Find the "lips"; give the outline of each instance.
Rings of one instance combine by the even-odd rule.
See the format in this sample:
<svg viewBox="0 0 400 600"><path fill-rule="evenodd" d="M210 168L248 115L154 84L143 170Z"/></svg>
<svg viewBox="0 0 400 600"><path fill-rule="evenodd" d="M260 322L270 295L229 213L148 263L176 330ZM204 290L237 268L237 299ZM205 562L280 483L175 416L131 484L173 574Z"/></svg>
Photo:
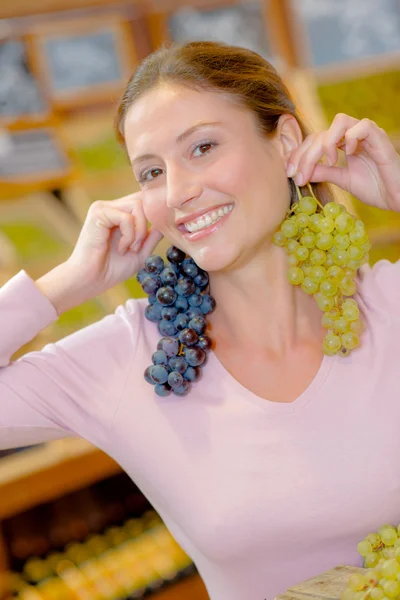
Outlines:
<svg viewBox="0 0 400 600"><path fill-rule="evenodd" d="M176 223L177 228L181 231L186 231L184 224L188 222L197 220L200 217L206 214L211 212L216 211L220 208L224 208L224 206L229 206L230 203L223 204L216 205L203 209L199 209L199 210L187 216L177 220Z"/></svg>

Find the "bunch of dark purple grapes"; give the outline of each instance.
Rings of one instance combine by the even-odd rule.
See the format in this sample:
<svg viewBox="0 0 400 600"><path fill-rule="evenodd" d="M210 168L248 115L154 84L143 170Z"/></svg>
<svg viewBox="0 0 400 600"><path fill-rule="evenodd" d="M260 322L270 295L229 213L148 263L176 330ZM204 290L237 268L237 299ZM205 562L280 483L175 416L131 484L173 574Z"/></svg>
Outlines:
<svg viewBox="0 0 400 600"><path fill-rule="evenodd" d="M212 345L211 339L206 335L207 322L205 316L215 309L215 300L209 293L209 278L207 273L198 267L195 261L178 248L171 246L167 251L166 255L169 262L165 265L163 259L158 255L153 255L147 258L144 268L138 272L137 279L145 293L149 295L149 304L146 308L145 315L148 320L157 323L159 331L163 337L158 342L157 349L152 356L152 365L146 368L144 375L146 381L155 386L155 392L160 396L166 396L172 393L179 396L184 396L189 392L192 383L200 378L201 368Z"/></svg>

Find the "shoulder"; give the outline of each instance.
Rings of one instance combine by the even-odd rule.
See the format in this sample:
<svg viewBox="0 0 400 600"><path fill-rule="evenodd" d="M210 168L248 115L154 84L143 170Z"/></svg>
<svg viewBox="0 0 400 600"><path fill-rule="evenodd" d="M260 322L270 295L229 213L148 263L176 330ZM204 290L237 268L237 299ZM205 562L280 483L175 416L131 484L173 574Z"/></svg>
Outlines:
<svg viewBox="0 0 400 600"><path fill-rule="evenodd" d="M390 318L391 320L400 318L400 260L393 263L388 260L384 259L377 262L372 266L364 265L359 271L357 277L357 285L358 295L365 306L369 310Z"/></svg>

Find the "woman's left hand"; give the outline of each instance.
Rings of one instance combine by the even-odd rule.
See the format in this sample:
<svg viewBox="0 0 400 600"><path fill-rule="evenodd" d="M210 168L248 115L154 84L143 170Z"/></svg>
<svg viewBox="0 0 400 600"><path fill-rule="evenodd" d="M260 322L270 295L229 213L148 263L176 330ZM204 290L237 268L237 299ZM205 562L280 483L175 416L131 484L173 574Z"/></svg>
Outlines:
<svg viewBox="0 0 400 600"><path fill-rule="evenodd" d="M361 201L371 206L400 212L400 157L389 139L387 133L374 122L366 118L361 120L339 113L335 117L328 130L308 135L303 141L290 155L288 165L292 164L296 170L292 175L288 167L288 176L293 177L297 185L304 185L308 182L321 182L326 181L337 185L352 194ZM335 166L338 160L338 149L342 149L346 154L346 166ZM327 158L328 166L318 163L324 154Z"/></svg>

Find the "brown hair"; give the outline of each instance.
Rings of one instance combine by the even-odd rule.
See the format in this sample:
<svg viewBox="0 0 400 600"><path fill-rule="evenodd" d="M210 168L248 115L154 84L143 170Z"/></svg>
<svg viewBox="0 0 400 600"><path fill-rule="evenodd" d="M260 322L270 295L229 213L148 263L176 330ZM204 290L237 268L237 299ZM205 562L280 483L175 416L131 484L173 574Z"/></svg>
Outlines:
<svg viewBox="0 0 400 600"><path fill-rule="evenodd" d="M146 57L135 71L128 83L119 105L116 120L116 133L120 142L124 143L124 123L128 110L136 100L148 91L162 84L176 84L188 86L195 89L221 92L248 109L254 114L261 133L268 136L275 131L279 117L283 114L290 114L296 117L304 138L309 132L297 112L288 90L273 66L258 54L248 49L215 42L195 41L183 44L175 44L168 47L163 47ZM324 204L333 198L327 184L312 184L316 194ZM296 200L296 190L291 179L292 200Z"/></svg>

